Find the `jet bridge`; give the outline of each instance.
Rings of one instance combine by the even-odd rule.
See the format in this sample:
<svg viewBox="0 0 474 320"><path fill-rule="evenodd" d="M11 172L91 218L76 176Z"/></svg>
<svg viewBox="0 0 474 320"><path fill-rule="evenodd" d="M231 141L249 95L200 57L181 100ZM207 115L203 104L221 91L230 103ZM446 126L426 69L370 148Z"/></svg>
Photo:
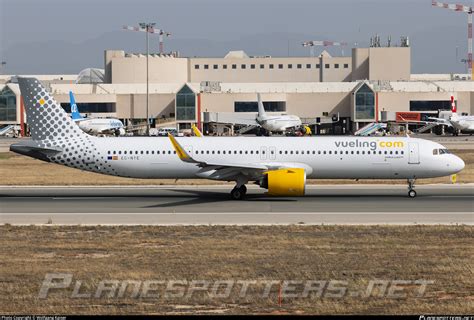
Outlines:
<svg viewBox="0 0 474 320"><path fill-rule="evenodd" d="M247 113L225 112L203 112L203 121L206 123L235 124L246 125L257 125L256 120L256 113L252 112L253 113Z"/></svg>

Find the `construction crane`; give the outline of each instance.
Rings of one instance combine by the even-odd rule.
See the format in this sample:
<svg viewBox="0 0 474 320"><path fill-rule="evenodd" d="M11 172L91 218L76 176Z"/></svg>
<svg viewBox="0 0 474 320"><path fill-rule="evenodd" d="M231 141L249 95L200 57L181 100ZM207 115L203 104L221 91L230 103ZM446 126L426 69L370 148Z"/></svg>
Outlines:
<svg viewBox="0 0 474 320"><path fill-rule="evenodd" d="M161 29L157 29L151 26L152 27L148 27L148 33L152 33L160 35L159 36L159 52L160 54L164 54L164 36L168 37L171 36L171 33L163 30ZM146 25L145 27L141 27L123 26L124 31L125 30L146 32L147 30Z"/></svg>
<svg viewBox="0 0 474 320"><path fill-rule="evenodd" d="M163 30L160 30L159 34L158 32L159 38L159 48L160 54L163 54L164 52L164 36L168 37L172 34Z"/></svg>
<svg viewBox="0 0 474 320"><path fill-rule="evenodd" d="M302 43L303 48L304 47L310 47L310 54L313 58L314 56L314 47L317 46L321 46L325 47L332 46L339 46L344 47L342 46L347 46L347 43L345 42L324 41L306 41ZM342 51L342 55L344 54L343 49L341 49Z"/></svg>
<svg viewBox="0 0 474 320"><path fill-rule="evenodd" d="M468 55L466 61L468 65L468 73L471 77L471 79L474 79L474 76L472 72L472 29L473 18L472 16L473 12L473 8L471 7L460 4L453 4L443 3L432 0L432 6L442 8L448 9L459 12L467 13L468 19Z"/></svg>

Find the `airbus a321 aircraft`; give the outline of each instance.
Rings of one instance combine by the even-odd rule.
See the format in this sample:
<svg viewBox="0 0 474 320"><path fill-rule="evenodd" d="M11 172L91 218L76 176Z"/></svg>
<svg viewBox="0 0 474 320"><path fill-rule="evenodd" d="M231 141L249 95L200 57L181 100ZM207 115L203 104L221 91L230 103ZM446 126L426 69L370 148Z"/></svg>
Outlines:
<svg viewBox="0 0 474 320"><path fill-rule="evenodd" d="M35 78L19 78L20 91L24 99L32 140L11 145L11 151L38 159L88 171L117 176L136 178L202 178L237 182L231 193L231 199L242 199L246 192L245 183L254 182L267 190L270 196L304 196L306 178L343 179L407 179L409 186L409 197L415 197L414 183L416 178L428 178L450 175L458 172L464 168L464 162L441 145L431 141L406 137L271 137L188 137L176 138L170 135L169 139L152 137L97 137L86 134L68 117L66 113Z"/></svg>
<svg viewBox="0 0 474 320"><path fill-rule="evenodd" d="M71 117L78 125L82 130L88 133L95 134L114 134L117 136L125 134L125 129L123 124L120 120L111 118L84 118L79 112L75 99L74 95L72 91L69 92L70 97L71 113Z"/></svg>

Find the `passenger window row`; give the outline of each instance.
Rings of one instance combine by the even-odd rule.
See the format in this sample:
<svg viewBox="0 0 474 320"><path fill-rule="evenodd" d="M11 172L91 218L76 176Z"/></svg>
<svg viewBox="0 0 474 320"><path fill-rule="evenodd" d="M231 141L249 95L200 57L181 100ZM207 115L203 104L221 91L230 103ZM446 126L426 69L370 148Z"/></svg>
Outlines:
<svg viewBox="0 0 474 320"><path fill-rule="evenodd" d="M128 150L123 151L119 150L118 152L116 151L107 151L108 156L109 155L113 154L112 155L136 155L151 154L155 154L155 150L148 151L150 150L142 151L144 150L138 151L126 151ZM156 153L157 154L176 154L176 151L166 150L161 151L157 150Z"/></svg>
<svg viewBox="0 0 474 320"><path fill-rule="evenodd" d="M324 155L328 154L341 155L357 154L368 155L384 154L385 155L392 154L399 155L397 154L403 155L404 151L392 150L388 151L388 150L383 151L381 150L369 150L365 151L355 150L350 151L346 150L345 151L341 150L305 150L279 150L279 154L291 155L296 154L296 155L313 154ZM161 150L131 151L123 151L119 150L118 152L114 150L115 151L107 151L107 154L112 155L131 155L156 154L176 154L176 151L166 150L159 151ZM230 151L222 150L197 150L193 153L198 154L236 154L254 154L258 155L260 150L228 150ZM448 153L450 152L446 149L434 149L433 152L434 155ZM270 150L270 154L274 154L274 150ZM261 152L263 155L267 152L263 150Z"/></svg>
<svg viewBox="0 0 474 320"><path fill-rule="evenodd" d="M331 154L337 155L337 154L341 155L346 154L346 155L351 154L355 154L360 155L358 154L366 155L364 154L370 155L370 154L374 155L378 154L380 155L384 154L385 155L389 154L391 155L395 154L397 155L399 154L403 156L404 152L403 150L399 151L398 150L392 151L394 150L386 151L388 150L383 151L381 150L377 151L373 150L369 150L365 151L365 150L360 151L358 150L354 151L354 150L350 151L346 150L345 151L341 150L322 150L314 151L316 150L311 151L307 150L307 151L302 150L302 151L285 150L285 151L279 150L279 154L314 154L322 155L320 154L327 155L325 154L333 155Z"/></svg>

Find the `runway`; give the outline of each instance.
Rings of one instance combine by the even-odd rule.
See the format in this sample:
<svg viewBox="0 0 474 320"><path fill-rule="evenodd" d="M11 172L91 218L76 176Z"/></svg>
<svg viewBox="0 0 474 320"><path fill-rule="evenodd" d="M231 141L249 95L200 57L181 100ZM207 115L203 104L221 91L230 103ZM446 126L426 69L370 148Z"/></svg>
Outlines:
<svg viewBox="0 0 474 320"><path fill-rule="evenodd" d="M0 187L0 223L21 224L71 224L94 225L141 224L160 225L227 224L232 225L263 224L474 224L474 185L433 185L417 186L418 197L414 199L407 198L405 185L353 185L324 185L307 186L306 197L291 197L275 198L264 196L264 189L250 187L245 201L229 201L229 186L199 186L107 187Z"/></svg>

